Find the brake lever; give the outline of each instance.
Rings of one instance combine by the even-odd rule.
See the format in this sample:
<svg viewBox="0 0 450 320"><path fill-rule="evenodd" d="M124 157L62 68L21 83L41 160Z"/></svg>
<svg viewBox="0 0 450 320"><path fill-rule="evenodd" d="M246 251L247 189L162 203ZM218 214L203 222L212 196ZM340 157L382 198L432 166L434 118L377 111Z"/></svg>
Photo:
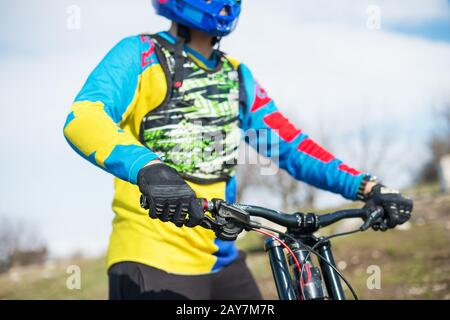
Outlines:
<svg viewBox="0 0 450 320"><path fill-rule="evenodd" d="M205 228L213 230L218 238L225 241L234 241L241 232L250 228L250 216L244 209L221 200L217 199L213 199L208 205L204 205L204 209L209 211L212 213L212 217L205 215L200 225Z"/></svg>
<svg viewBox="0 0 450 320"><path fill-rule="evenodd" d="M365 231L371 227L373 225L378 222L378 220L382 218L384 212L382 207L376 206L378 207L374 207L373 210L368 216L361 227L360 228L361 231ZM367 209L370 210L372 210L372 208Z"/></svg>
<svg viewBox="0 0 450 320"><path fill-rule="evenodd" d="M248 212L247 212L242 208L241 207L223 202L225 203L222 203L219 209L218 216L228 221L236 223L241 225L244 227L248 227L250 223L250 216Z"/></svg>
<svg viewBox="0 0 450 320"><path fill-rule="evenodd" d="M224 226L224 223L214 219L207 215L204 215L203 219L200 224L203 228L209 229L215 231L219 229Z"/></svg>

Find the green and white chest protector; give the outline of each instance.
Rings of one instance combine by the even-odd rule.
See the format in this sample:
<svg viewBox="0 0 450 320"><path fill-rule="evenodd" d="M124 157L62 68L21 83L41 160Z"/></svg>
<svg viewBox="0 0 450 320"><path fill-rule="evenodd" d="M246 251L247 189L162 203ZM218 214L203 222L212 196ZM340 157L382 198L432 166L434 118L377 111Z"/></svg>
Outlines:
<svg viewBox="0 0 450 320"><path fill-rule="evenodd" d="M213 70L206 70L196 64L183 49L182 54L176 55L174 46L162 38L156 35L153 39L160 62L166 74L168 86L168 93L163 103L145 116L142 122L141 131L141 137L142 143L158 155L163 162L175 168L185 178L196 183L210 183L228 180L235 172L241 135L239 125L239 73L222 53L217 67ZM177 78L177 73L182 75L181 82ZM182 59L181 63L175 60Z"/></svg>

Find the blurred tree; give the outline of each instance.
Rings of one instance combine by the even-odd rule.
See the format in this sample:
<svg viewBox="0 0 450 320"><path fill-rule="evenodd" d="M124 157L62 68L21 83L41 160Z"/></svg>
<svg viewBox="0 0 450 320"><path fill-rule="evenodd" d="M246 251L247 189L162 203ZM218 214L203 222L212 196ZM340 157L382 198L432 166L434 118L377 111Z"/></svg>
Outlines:
<svg viewBox="0 0 450 320"><path fill-rule="evenodd" d="M305 183L296 180L283 170L277 170L276 174L272 175L261 176L261 167L260 163L266 163L266 161L257 160L262 157L258 155L251 148L247 148L244 153L250 150L251 155L246 154L246 164L240 165L238 171L238 188L237 195L238 201L242 199L246 191L250 188L264 188L268 190L281 200L282 206L281 210L291 211L301 209L312 209L315 207L318 193L317 189ZM392 170L393 165L385 166L391 158L398 158L402 156L393 154L393 150L403 154L405 150L395 150L392 137L392 130L387 130L381 131L377 130L373 130L374 126L368 126L364 119L369 118L370 108L365 108L367 109L361 117L361 121L355 121L360 124L354 127L352 143L346 144L347 153L351 155L351 159L347 160L349 164L360 170L377 174L387 171L386 167ZM339 127L340 123L331 119L329 125L325 122L327 118L319 115L314 125L316 134L314 136L321 145L331 152L335 153L333 146L336 146L334 133L341 131ZM308 126L303 126L308 133ZM253 160L248 164L248 159Z"/></svg>
<svg viewBox="0 0 450 320"><path fill-rule="evenodd" d="M240 164L238 168L238 173L237 177L238 181L237 200L241 202L244 197L245 192L251 188L262 188L270 191L276 198L281 200L282 205L281 209L287 212L297 210L301 207L306 208L313 208L315 203L316 189L304 183L298 181L291 177L286 171L278 169L273 163L268 170L269 160L259 155L252 148L246 148L240 153L246 152L251 154L244 155L247 157L245 164Z"/></svg>
<svg viewBox="0 0 450 320"><path fill-rule="evenodd" d="M428 148L430 157L428 163L427 161L420 171L418 177L418 182L423 183L436 182L438 179L438 168L440 160L444 155L450 154L450 102L448 102L443 109L436 112L438 121L441 125L437 125L437 131L431 137L428 143Z"/></svg>
<svg viewBox="0 0 450 320"><path fill-rule="evenodd" d="M27 225L20 221L13 222L12 220L5 217L0 217L0 272L7 272L12 266L23 265L27 265L37 263L43 263L47 256L47 248L42 239L34 227Z"/></svg>

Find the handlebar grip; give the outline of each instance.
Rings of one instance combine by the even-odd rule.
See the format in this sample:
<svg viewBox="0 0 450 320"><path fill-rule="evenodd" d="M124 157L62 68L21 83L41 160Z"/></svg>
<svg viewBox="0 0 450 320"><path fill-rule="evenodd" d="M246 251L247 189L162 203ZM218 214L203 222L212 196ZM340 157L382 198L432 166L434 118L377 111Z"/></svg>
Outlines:
<svg viewBox="0 0 450 320"><path fill-rule="evenodd" d="M318 215L318 223L321 229L322 228L328 226L337 222L338 221L345 219L352 218L360 218L364 219L367 215L367 210L363 209L350 209L348 210L343 210L323 215Z"/></svg>
<svg viewBox="0 0 450 320"><path fill-rule="evenodd" d="M209 201L205 198L197 198L196 200L199 205L203 210L205 212L210 210L208 210L209 208Z"/></svg>

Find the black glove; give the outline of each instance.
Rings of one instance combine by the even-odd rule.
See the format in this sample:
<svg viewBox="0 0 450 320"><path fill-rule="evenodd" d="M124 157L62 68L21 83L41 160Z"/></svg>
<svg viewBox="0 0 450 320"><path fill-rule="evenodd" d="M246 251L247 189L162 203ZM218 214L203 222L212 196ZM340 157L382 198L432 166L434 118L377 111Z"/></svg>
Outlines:
<svg viewBox="0 0 450 320"><path fill-rule="evenodd" d="M393 228L404 223L410 219L413 208L413 200L402 195L397 190L392 190L381 184L377 184L372 189L370 193L366 196L365 200L368 206L372 206L374 205L383 207L385 213L381 221L373 225L373 230L378 230L385 231L389 228Z"/></svg>
<svg viewBox="0 0 450 320"><path fill-rule="evenodd" d="M175 169L162 163L157 163L145 167L141 169L138 175L137 183L142 194L141 199L141 206L146 209L149 209L149 216L154 219L157 218L165 222L170 221L179 227L184 225L188 227L194 227L201 223L204 216L203 210L199 202L197 201L195 193L192 189L183 179Z"/></svg>

